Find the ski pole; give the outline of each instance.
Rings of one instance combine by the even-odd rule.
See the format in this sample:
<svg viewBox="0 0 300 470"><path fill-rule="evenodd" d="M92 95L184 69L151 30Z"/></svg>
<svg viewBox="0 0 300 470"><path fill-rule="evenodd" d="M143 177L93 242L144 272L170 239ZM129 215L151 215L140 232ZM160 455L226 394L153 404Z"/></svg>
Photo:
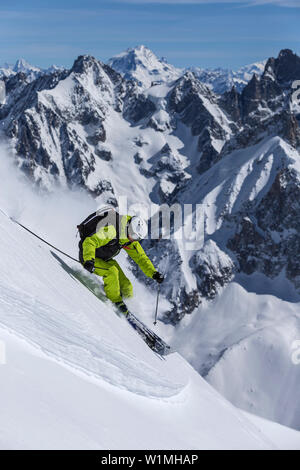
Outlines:
<svg viewBox="0 0 300 470"><path fill-rule="evenodd" d="M158 308L160 292L161 284L159 284L158 287L156 303L155 317L154 321L154 325L156 325L157 324ZM163 274L164 278L167 271L167 269L169 262L169 255L168 253L166 260L165 268Z"/></svg>
<svg viewBox="0 0 300 470"><path fill-rule="evenodd" d="M157 296L156 303L156 307L155 316L154 325L158 324L157 323L158 307L159 302L160 288L160 283L158 286Z"/></svg>
<svg viewBox="0 0 300 470"><path fill-rule="evenodd" d="M38 239L49 246L67 257L76 262L81 264L79 260L77 259L76 259L63 251L51 244L46 240L41 237L27 227L22 224L12 217L7 214L0 208L0 212L1 212L6 216L13 222L24 229L25 230Z"/></svg>

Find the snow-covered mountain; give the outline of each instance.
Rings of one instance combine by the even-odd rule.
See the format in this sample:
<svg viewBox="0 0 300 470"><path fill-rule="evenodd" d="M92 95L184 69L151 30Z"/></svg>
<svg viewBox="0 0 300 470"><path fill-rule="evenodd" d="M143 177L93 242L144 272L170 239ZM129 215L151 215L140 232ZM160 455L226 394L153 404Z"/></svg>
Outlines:
<svg viewBox="0 0 300 470"><path fill-rule="evenodd" d="M168 63L165 58L159 59L150 49L143 45L137 47L128 49L124 52L113 57L108 61L108 65L122 75L125 79L134 80L141 86L148 89L154 83L167 83L175 80L181 76L183 71L169 64Z"/></svg>
<svg viewBox="0 0 300 470"><path fill-rule="evenodd" d="M11 76L9 75L14 75L13 68L13 66L9 64L5 64L1 67L0 68L0 78L7 77Z"/></svg>
<svg viewBox="0 0 300 470"><path fill-rule="evenodd" d="M261 76L264 70L267 61L262 61L256 63L244 66L237 70L233 70L220 68L212 69L205 69L198 67L191 67L190 69L200 81L211 87L214 92L221 94L232 89L233 85L240 93L249 82L254 74Z"/></svg>
<svg viewBox="0 0 300 470"><path fill-rule="evenodd" d="M290 361L290 344L300 336L299 301L300 234L299 203L300 174L299 159L300 133L298 108L291 104L292 84L300 75L300 58L289 50L282 50L278 57L269 59L261 76L255 74L240 93L235 87L221 95L216 93L191 71L145 88L132 79L128 80L112 68L90 56L79 56L71 69L40 75L33 82L23 73L4 78L8 97L0 109L0 125L17 164L39 188L57 192L57 187L83 189L95 198L98 204L105 202L116 204L118 196L127 195L129 203L152 204L201 204L204 211L205 245L192 251L187 249L183 241L176 239L144 242L144 247L157 266L166 266L168 275L162 289L166 303L161 306L160 317L168 330L177 333L174 342L194 367L230 399L245 409L300 429L299 404L295 398L299 384L299 370ZM283 395L282 379L284 369L289 376L289 403L282 407ZM238 373L225 380L237 356L239 361ZM155 60L150 57L149 72L145 62L142 67L150 81ZM272 388L280 390L274 399L270 394ZM281 361L277 371L269 365ZM227 305L227 310L211 307ZM209 331L213 332L211 339L206 338ZM146 280L136 272L141 282Z"/></svg>
<svg viewBox="0 0 300 470"><path fill-rule="evenodd" d="M41 75L45 74L49 74L60 71L64 70L65 68L54 65L46 69L42 69L38 67L32 65L28 63L25 59L21 58L22 59L18 59L14 65L8 64L4 64L0 69L0 77L11 77L16 75L20 73L26 75L27 79L31 81L35 80Z"/></svg>
<svg viewBox="0 0 300 470"><path fill-rule="evenodd" d="M43 73L42 69L41 69L30 64L24 59L18 59L14 65L6 64L4 66L0 67L0 77L10 77L15 76L20 73L26 75L27 79L32 81L36 79L39 75Z"/></svg>
<svg viewBox="0 0 300 470"><path fill-rule="evenodd" d="M189 71L193 72L198 79L207 85L216 93L221 94L232 89L233 85L240 92L252 78L253 74L260 76L263 72L265 67L266 61L259 62L244 66L237 70L223 69L224 68L209 69L197 67L192 67L184 69L177 68L169 64L164 58L160 59L147 47L142 45L137 47L128 49L122 53L111 58L108 63L111 67L122 75L125 79L134 80L143 88L149 88L153 83L160 84L164 83L167 84L177 79Z"/></svg>
<svg viewBox="0 0 300 470"><path fill-rule="evenodd" d="M13 68L13 72L17 73L20 72L27 74L36 73L40 73L41 71L41 69L31 65L23 58L18 60L17 61Z"/></svg>

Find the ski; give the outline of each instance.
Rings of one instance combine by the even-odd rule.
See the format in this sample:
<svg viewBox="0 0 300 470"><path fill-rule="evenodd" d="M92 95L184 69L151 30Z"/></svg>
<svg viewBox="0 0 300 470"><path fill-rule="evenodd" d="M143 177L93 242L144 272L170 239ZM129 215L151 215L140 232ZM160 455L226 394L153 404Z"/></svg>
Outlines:
<svg viewBox="0 0 300 470"><path fill-rule="evenodd" d="M130 311L126 317L128 322L137 332L142 338L149 347L153 351L161 356L165 356L173 352L170 346L166 343L131 312Z"/></svg>

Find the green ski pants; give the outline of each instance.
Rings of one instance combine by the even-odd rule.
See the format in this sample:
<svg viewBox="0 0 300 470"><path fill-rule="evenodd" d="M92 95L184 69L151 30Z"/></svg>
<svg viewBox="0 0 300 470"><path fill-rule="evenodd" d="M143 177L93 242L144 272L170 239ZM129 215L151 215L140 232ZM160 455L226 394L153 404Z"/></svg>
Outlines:
<svg viewBox="0 0 300 470"><path fill-rule="evenodd" d="M133 297L133 287L129 279L125 275L118 263L114 260L105 261L99 258L95 258L95 273L99 276L103 277L104 285L104 289L107 297L114 303L122 301L123 297Z"/></svg>

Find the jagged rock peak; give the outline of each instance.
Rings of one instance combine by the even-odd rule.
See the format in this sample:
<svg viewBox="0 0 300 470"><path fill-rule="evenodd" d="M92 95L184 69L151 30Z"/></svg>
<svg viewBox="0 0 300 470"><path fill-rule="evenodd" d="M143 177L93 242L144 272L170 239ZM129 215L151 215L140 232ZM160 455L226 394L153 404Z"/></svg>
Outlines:
<svg viewBox="0 0 300 470"><path fill-rule="evenodd" d="M37 67L33 66L26 61L25 59L21 58L22 59L18 59L15 64L13 70L13 72L17 73L20 72L28 73L29 72L42 72L40 71L42 70Z"/></svg>
<svg viewBox="0 0 300 470"><path fill-rule="evenodd" d="M98 68L103 67L104 64L100 61L98 60L94 57L90 55L80 55L74 62L74 63L71 69L71 72L82 73L87 72L89 68L90 69L94 67Z"/></svg>
<svg viewBox="0 0 300 470"><path fill-rule="evenodd" d="M260 77L255 73L254 73L249 83L249 85L253 84L252 85L257 83L260 82Z"/></svg>
<svg viewBox="0 0 300 470"><path fill-rule="evenodd" d="M178 87L184 89L190 89L190 88L197 91L197 93L202 93L206 95L213 96L215 95L213 91L211 90L209 86L202 82L198 79L194 72L190 71L186 71L183 76L179 78L176 82L176 87Z"/></svg>
<svg viewBox="0 0 300 470"><path fill-rule="evenodd" d="M263 76L263 77L272 72L275 78L279 83L284 84L288 84L292 81L299 79L300 75L300 57L291 50L289 49L282 49L277 58L270 58L267 62Z"/></svg>
<svg viewBox="0 0 300 470"><path fill-rule="evenodd" d="M297 57L297 55L290 49L285 49L281 50L279 54L278 59L286 58L286 57L290 58Z"/></svg>

